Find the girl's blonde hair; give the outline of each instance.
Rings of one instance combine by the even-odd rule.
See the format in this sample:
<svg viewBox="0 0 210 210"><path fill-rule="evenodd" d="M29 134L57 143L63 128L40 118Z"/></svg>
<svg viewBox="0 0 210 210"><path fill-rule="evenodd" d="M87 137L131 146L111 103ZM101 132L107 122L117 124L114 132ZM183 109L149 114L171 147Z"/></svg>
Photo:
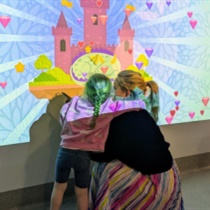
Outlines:
<svg viewBox="0 0 210 210"><path fill-rule="evenodd" d="M120 87L122 91L133 91L136 87L140 88L144 93L146 90L147 83L145 82L143 77L137 72L130 70L124 70L120 72L114 82L114 86L116 86Z"/></svg>
<svg viewBox="0 0 210 210"><path fill-rule="evenodd" d="M152 80L148 82L147 81L147 85L150 87L151 91L151 97L150 95L151 99L152 107L151 112L152 110L153 117L156 123L157 121L158 123L159 116L158 118L159 106L153 106L153 94L158 94L159 90L159 88L156 82Z"/></svg>
<svg viewBox="0 0 210 210"><path fill-rule="evenodd" d="M145 82L145 81L141 74L132 70L124 70L120 72L114 82L114 86L116 87L120 87L121 90L125 92L128 91L133 91L136 87L140 88L145 94L146 88L148 86L149 86L151 90L151 103L153 103L153 94L158 94L159 89L157 83L154 81ZM158 115L159 107L157 106L153 107L152 105L152 110L151 110L154 116L155 121L157 122L158 120Z"/></svg>
<svg viewBox="0 0 210 210"><path fill-rule="evenodd" d="M153 93L158 94L159 90L159 88L156 82L152 80L150 81L148 81L147 84L151 89Z"/></svg>
<svg viewBox="0 0 210 210"><path fill-rule="evenodd" d="M90 129L92 129L95 127L96 121L97 118L100 112L100 107L103 102L105 102L108 97L110 97L112 88L112 85L110 79L106 76L102 74L96 73L91 76L86 83L84 90L83 97L85 97L94 107L94 112L90 125Z"/></svg>

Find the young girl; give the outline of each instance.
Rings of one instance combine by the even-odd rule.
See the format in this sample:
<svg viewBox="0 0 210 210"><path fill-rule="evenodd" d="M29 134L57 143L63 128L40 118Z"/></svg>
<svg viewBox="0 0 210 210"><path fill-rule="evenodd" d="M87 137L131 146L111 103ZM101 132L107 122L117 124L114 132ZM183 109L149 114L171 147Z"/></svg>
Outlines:
<svg viewBox="0 0 210 210"><path fill-rule="evenodd" d="M51 200L51 210L59 210L62 202L64 192L65 192L71 169L73 167L75 174L75 191L77 199L78 209L81 210L88 210L88 195L89 173L90 159L88 151L104 151L104 147L108 134L110 122L113 118L125 112L143 109L145 108L145 103L140 99L132 101L115 101L110 97L112 86L110 79L102 74L94 74L89 79L86 84L84 91L84 95L81 97L76 96L63 106L61 110L61 120L63 127L61 134L61 146L58 152L56 164L56 181L53 190Z"/></svg>
<svg viewBox="0 0 210 210"><path fill-rule="evenodd" d="M132 100L141 99L145 102L147 111L148 111L156 122L158 121L159 100L158 93L158 87L157 83L153 81L145 82L143 77L137 72L130 70L125 70L121 72L120 72L115 80L114 85L115 90L117 97L116 95L116 100Z"/></svg>

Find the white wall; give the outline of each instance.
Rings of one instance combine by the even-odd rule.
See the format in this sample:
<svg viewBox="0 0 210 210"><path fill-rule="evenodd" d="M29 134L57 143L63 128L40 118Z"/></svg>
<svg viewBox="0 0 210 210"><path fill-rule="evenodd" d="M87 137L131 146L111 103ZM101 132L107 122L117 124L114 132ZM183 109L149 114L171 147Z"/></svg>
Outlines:
<svg viewBox="0 0 210 210"><path fill-rule="evenodd" d="M166 141L167 141L171 144L170 149L175 159L176 158L188 156L205 153L210 152L210 120L207 121L202 121L196 122L186 123L171 125L161 126L161 129L165 137Z"/></svg>
<svg viewBox="0 0 210 210"><path fill-rule="evenodd" d="M0 147L0 192L4 192L8 191L46 183L54 181L54 167L56 155L60 140L60 126L58 120L59 111L62 105L64 98L60 96L51 101L48 107L47 115L45 114L37 121L32 126L30 132L31 142L22 144ZM201 122L195 122L191 123L162 126L161 128L167 141L171 143L171 152L175 158L210 152L210 121L203 121Z"/></svg>

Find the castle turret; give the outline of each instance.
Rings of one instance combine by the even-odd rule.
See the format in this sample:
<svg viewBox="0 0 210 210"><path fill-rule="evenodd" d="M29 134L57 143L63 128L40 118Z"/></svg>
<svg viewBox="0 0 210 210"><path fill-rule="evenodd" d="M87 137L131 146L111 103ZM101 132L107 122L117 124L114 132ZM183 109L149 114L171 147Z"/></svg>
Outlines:
<svg viewBox="0 0 210 210"><path fill-rule="evenodd" d="M106 12L106 11L109 7L109 0L80 0L81 7L85 8L84 9L84 39L85 45L87 45L91 42L95 43L94 44L93 46L97 46L99 44L106 45L107 43L107 34L106 36L107 30L107 25L106 23L108 18Z"/></svg>
<svg viewBox="0 0 210 210"><path fill-rule="evenodd" d="M128 39L133 39L134 35L135 35L135 31L131 28L129 21L128 16L126 16L122 26L122 27L123 28L118 30L118 34L120 38L120 42L125 41Z"/></svg>
<svg viewBox="0 0 210 210"><path fill-rule="evenodd" d="M69 28L68 26L64 15L62 11L61 13L58 22L56 26L57 27L52 27L52 34L54 35L55 41L54 43L55 47L55 66L59 67L69 74L69 71L71 63L71 52L70 41L72 33L72 28Z"/></svg>
<svg viewBox="0 0 210 210"><path fill-rule="evenodd" d="M135 32L131 27L128 18L127 14L126 16L121 29L118 30L118 34L120 39L120 43L116 50L116 53L117 57L119 60L120 61L122 70L124 70L129 66L133 64L133 40L135 33Z"/></svg>

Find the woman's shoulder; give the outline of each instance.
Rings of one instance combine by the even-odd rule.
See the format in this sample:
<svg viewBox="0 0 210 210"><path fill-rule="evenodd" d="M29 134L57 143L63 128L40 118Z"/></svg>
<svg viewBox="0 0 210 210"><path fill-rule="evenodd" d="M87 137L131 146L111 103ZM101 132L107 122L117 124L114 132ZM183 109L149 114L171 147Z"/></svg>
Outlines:
<svg viewBox="0 0 210 210"><path fill-rule="evenodd" d="M124 131L128 133L131 131L142 131L139 133L146 133L151 131L159 133L159 128L157 124L151 116L147 110L143 109L142 110L136 111L132 111L124 113L119 116L118 116L112 120L111 125L116 129L120 128L120 130L124 129Z"/></svg>

